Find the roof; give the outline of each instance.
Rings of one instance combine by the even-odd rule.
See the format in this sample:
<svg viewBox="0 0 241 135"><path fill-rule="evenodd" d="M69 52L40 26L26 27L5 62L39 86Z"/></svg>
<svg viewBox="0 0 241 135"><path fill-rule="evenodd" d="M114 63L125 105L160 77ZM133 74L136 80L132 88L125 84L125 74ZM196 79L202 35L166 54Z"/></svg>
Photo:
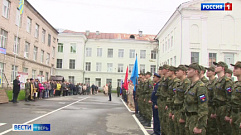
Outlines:
<svg viewBox="0 0 241 135"><path fill-rule="evenodd" d="M139 36L139 34L133 34L117 33L99 33L97 36L96 32L89 32L89 35L86 37L89 39L111 39L126 40L131 40L146 41L157 41L154 39L156 35L152 35L142 34L142 36ZM77 32L69 30L65 30L61 33L79 33L86 34L86 32ZM133 35L135 36L135 39L131 39L130 36Z"/></svg>

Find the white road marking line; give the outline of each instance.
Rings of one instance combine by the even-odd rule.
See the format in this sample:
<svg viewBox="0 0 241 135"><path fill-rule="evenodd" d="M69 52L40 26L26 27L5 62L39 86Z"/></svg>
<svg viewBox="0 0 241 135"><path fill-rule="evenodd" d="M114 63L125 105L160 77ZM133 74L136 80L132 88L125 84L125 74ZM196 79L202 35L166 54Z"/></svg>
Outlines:
<svg viewBox="0 0 241 135"><path fill-rule="evenodd" d="M134 113L136 111L131 111L124 101L122 101L124 100L120 98L123 103L128 110L130 112Z"/></svg>
<svg viewBox="0 0 241 135"><path fill-rule="evenodd" d="M86 98L81 99L77 101L65 106L55 110L43 115L31 120L24 123L22 124L28 124L39 119L51 114L61 110L67 107L77 103L86 99L90 97L86 97ZM5 131L0 133L0 135L3 135L7 133L12 131L12 127L11 129L9 129Z"/></svg>
<svg viewBox="0 0 241 135"><path fill-rule="evenodd" d="M132 115L135 120L136 121L138 125L141 129L143 131L144 135L149 135L149 134L144 127L139 121L135 115Z"/></svg>
<svg viewBox="0 0 241 135"><path fill-rule="evenodd" d="M8 123L0 123L0 126L6 125Z"/></svg>

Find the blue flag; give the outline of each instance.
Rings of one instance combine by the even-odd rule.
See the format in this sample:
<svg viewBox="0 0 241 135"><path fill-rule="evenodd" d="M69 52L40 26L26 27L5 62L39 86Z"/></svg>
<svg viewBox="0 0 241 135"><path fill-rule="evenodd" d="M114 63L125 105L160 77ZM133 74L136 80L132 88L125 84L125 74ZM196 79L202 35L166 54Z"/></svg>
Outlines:
<svg viewBox="0 0 241 135"><path fill-rule="evenodd" d="M136 91L136 85L138 84L138 80L137 82L139 76L138 75L138 66L137 55L136 58L134 66L132 72L131 78L130 78L133 83L134 87L134 91Z"/></svg>

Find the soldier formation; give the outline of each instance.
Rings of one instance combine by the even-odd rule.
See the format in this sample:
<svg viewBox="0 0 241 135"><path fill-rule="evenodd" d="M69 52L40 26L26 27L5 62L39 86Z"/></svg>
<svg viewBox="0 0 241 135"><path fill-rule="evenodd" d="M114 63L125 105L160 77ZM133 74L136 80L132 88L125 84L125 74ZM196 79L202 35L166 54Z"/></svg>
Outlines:
<svg viewBox="0 0 241 135"><path fill-rule="evenodd" d="M152 117L153 115L154 131L153 135L191 135L195 134L210 135L241 135L241 62L239 61L235 64L230 65L234 67L233 74L239 80L235 82L231 81L232 71L228 69L228 65L221 61L217 63L213 62L215 66L207 67L206 68L196 63L193 63L189 65L180 65L177 67L166 65L159 67L159 72L154 74L153 80L151 80L152 73L148 72L145 74L140 73L136 93L139 111L137 116L142 124L150 127ZM208 79L205 77L205 72Z"/></svg>

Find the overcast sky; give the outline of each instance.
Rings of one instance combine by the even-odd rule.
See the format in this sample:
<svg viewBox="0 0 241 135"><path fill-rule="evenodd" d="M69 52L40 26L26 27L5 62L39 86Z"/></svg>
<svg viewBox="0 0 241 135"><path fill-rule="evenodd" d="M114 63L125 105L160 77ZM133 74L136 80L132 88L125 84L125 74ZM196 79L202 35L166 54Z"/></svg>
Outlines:
<svg viewBox="0 0 241 135"><path fill-rule="evenodd" d="M28 0L40 13L52 25L56 28L61 28L81 32L88 30L92 32L99 31L103 33L130 33L137 34L139 30L143 31L143 34L152 34L156 35L179 5L184 2L189 0Z"/></svg>

